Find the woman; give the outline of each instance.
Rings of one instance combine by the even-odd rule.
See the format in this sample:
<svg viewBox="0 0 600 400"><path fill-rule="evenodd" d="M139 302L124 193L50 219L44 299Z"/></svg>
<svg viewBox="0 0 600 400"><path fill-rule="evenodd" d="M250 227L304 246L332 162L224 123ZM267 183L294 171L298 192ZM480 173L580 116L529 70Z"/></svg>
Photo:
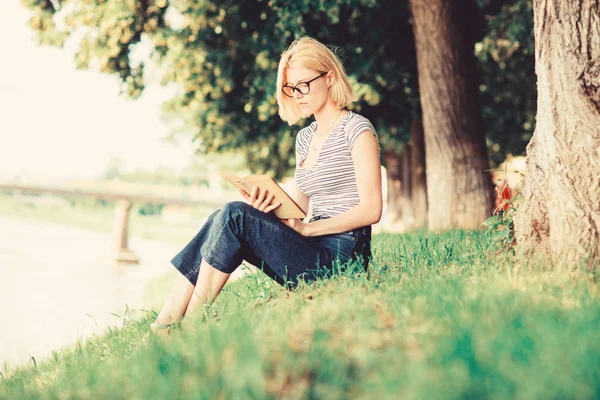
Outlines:
<svg viewBox="0 0 600 400"><path fill-rule="evenodd" d="M319 271L329 271L335 261L360 260L367 267L370 255L371 225L379 221L382 213L382 202L379 145L375 130L366 118L345 109L356 97L340 61L332 51L314 39L304 37L297 40L283 53L279 65L277 81L277 97L280 117L292 125L302 117L314 115L315 121L298 133L296 140L296 159L295 184L291 196L307 215L310 201L313 217L307 222L298 219L280 220L269 212L279 206L268 193L255 190L251 193L242 192L247 202L231 202L210 216L197 235L171 262L182 273L152 327L152 331L166 329L185 315L191 315L202 305L208 305L215 299L231 274L244 260L260 268L278 283L292 287L300 280L308 281L316 278Z"/></svg>

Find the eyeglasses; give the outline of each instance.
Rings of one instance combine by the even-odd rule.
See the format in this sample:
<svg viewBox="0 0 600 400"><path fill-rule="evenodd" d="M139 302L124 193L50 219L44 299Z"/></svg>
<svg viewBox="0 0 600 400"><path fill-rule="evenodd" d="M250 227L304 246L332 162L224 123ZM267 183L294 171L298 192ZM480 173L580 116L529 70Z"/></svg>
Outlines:
<svg viewBox="0 0 600 400"><path fill-rule="evenodd" d="M310 92L310 88L309 84L315 80L327 74L327 72L325 72L307 82L300 82L293 86L289 84L284 85L282 88L283 93L287 96L293 98L294 96L294 92L297 91L302 95L306 95Z"/></svg>

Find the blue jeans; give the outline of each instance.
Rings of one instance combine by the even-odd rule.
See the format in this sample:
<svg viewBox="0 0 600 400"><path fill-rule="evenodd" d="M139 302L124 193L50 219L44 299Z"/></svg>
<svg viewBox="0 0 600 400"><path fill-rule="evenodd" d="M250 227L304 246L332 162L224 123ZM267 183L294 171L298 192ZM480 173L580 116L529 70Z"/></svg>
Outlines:
<svg viewBox="0 0 600 400"><path fill-rule="evenodd" d="M325 273L330 273L336 261L342 263L353 260L360 260L366 272L371 254L371 225L338 234L310 237L305 237L283 223L274 215L260 211L244 202L237 201L228 203L221 209L212 214L197 234L171 262L192 284L196 284L202 259L217 269L225 273L232 273L244 260L262 270L270 277L280 284L290 287L296 286L299 280L310 281ZM310 222L323 218L313 217Z"/></svg>

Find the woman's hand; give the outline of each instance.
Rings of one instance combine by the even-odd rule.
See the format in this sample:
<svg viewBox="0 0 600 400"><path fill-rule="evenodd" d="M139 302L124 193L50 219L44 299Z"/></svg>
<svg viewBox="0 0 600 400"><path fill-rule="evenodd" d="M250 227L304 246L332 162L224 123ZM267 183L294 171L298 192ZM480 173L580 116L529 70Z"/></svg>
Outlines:
<svg viewBox="0 0 600 400"><path fill-rule="evenodd" d="M281 222L295 230L297 232L304 236L306 236L307 231L306 227L308 224L304 222L297 218L294 218L290 219L282 219Z"/></svg>
<svg viewBox="0 0 600 400"><path fill-rule="evenodd" d="M244 189L239 189L239 191L244 197L247 203L257 209L266 213L268 213L277 208L282 204L278 202L273 202L275 196L267 193L266 189L259 191L258 187L254 187L249 195Z"/></svg>

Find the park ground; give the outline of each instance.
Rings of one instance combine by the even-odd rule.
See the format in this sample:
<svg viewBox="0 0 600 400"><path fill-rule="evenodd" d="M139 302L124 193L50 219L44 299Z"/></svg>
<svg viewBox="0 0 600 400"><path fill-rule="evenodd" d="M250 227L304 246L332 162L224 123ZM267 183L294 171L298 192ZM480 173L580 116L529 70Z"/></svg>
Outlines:
<svg viewBox="0 0 600 400"><path fill-rule="evenodd" d="M154 337L146 344L141 341L153 317L152 312L140 312L137 319L124 316L122 325L71 348L57 350L46 360L3 370L0 379L0 398L113 398L117 399L178 398L466 398L598 398L600 394L600 302L596 274L572 264L550 268L545 260L524 260L500 247L486 231L456 231L442 233L378 234L373 237L374 255L368 275L357 271L352 265L341 266L337 273L289 292L283 289L258 272L228 284L215 304L200 318L166 338ZM164 298L169 286L164 278L148 287L150 297Z"/></svg>

